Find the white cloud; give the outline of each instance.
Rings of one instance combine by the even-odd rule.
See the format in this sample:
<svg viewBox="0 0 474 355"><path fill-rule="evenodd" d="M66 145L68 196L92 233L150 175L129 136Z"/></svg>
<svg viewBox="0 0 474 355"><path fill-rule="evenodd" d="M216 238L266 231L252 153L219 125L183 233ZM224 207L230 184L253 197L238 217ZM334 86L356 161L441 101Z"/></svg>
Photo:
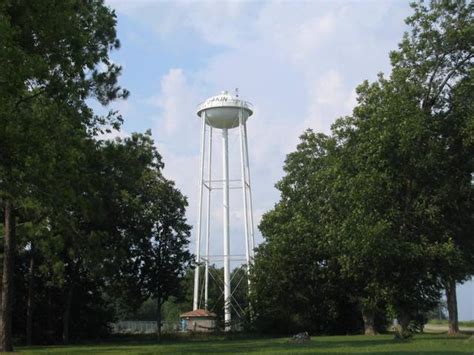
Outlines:
<svg viewBox="0 0 474 355"><path fill-rule="evenodd" d="M332 69L325 73L317 80L309 84L309 98L308 115L302 126L314 128L313 129L326 133L330 133L330 126L338 116L349 114L354 106L355 100L355 91L346 84L343 77L340 72Z"/></svg>
<svg viewBox="0 0 474 355"><path fill-rule="evenodd" d="M195 33L204 39L208 44L223 45L229 47L236 47L249 35L249 23L245 20L247 16L251 16L255 3L243 1L212 1L208 0L196 1L185 1L121 0L109 0L108 4L122 14L137 18L151 29L162 39L175 36L180 32Z"/></svg>
<svg viewBox="0 0 474 355"><path fill-rule="evenodd" d="M271 3L262 13L259 19L258 29L260 30L261 40L270 42L279 51L281 55L290 59L294 65L298 66L304 70L309 66L313 66L319 50L327 41L337 28L338 25L336 15L331 11L326 12L321 14L321 11L312 11L304 16L294 7L283 6L281 3ZM281 20L282 16L287 19L285 24L274 23ZM284 13L289 11L290 15Z"/></svg>
<svg viewBox="0 0 474 355"><path fill-rule="evenodd" d="M189 83L185 72L179 68L171 68L161 79L159 92L144 101L144 103L158 109L157 113L152 116L154 127L152 131L155 143L165 163L165 172L166 177L175 181L178 187L188 198L189 205L188 212L189 221L193 224L196 218L198 181L200 122L195 111L196 104L199 100L196 89Z"/></svg>
<svg viewBox="0 0 474 355"><path fill-rule="evenodd" d="M194 91L189 85L182 69L172 68L161 80L161 92L148 100L151 104L161 110L160 119L158 129L164 131L165 135L179 135L178 131L183 129L190 120L195 116L194 109L197 96Z"/></svg>

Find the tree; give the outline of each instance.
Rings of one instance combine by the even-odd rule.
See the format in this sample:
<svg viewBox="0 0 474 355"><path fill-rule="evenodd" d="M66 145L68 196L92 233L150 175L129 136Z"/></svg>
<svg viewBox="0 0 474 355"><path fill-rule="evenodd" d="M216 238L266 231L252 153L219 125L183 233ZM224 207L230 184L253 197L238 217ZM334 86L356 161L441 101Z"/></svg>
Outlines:
<svg viewBox="0 0 474 355"><path fill-rule="evenodd" d="M96 143L91 146L91 152L82 166L80 180L76 181L76 193L78 200L69 206L64 213L56 213L54 229L63 237L64 248L60 257L65 266L62 277L64 285L63 343L69 342L69 331L71 307L75 299L74 293L78 286L87 281L95 285L111 298L128 305L132 309L137 308L145 298L141 286L144 276L140 269L142 265L142 247L151 239L144 216L153 208L163 202L163 196L154 200L145 200L150 192L145 189L153 184L146 179L154 173L161 177L160 169L163 165L151 139L151 132L145 134L135 134L123 140ZM155 207L154 212L159 213Z"/></svg>
<svg viewBox="0 0 474 355"><path fill-rule="evenodd" d="M436 220L433 216L432 185L426 184L429 180L432 168L438 158L439 148L432 144L432 129L416 98L417 87L407 84L405 73L394 71L389 80L380 75L378 82L371 84L365 83L358 87L359 103L351 117L339 120L333 129L338 141L344 142L339 169L343 183L337 190L342 192L338 199L343 211L339 225L340 244L346 255L342 259L344 274L359 287L358 298L366 323L370 324L375 313L390 305L405 330L412 317L437 303L439 285L435 260L441 259L449 246L444 243L437 244L431 243L428 237L435 227ZM374 333L370 327L366 327L366 333Z"/></svg>
<svg viewBox="0 0 474 355"><path fill-rule="evenodd" d="M358 331L361 322L355 310L355 303L350 291L353 285L348 280L341 278L341 265L337 257L340 246L336 241L332 221L339 215L338 204L333 193L334 180L337 176L334 163L337 149L336 141L330 137L307 130L302 136L296 151L288 155L284 168L286 175L276 184L281 193L281 199L274 209L265 214L259 227L266 241L259 247L251 273L253 287L251 303L255 313L255 322L261 331L283 333L306 331L321 333L344 333Z"/></svg>
<svg viewBox="0 0 474 355"><path fill-rule="evenodd" d="M87 261L87 269L95 270L92 265L97 264L101 270L93 272L108 281L109 286L107 290L112 297L122 300L130 310L135 310L145 299L152 298L157 301L157 323L161 324L161 306L171 296L180 296L181 282L192 258L187 248L189 243L190 229L185 217L186 199L170 180L166 179L162 174L163 163L151 137L151 131L144 134L134 134L129 138L104 143L99 150L98 160L91 164L91 175L98 178L98 184L94 186L91 192L95 191L99 198L91 200L95 207L95 214L86 213L93 206L88 206L85 211L78 211L77 216L83 220L79 225L79 229L85 232L84 236L98 234L99 239L93 237L100 245L92 243L89 250L77 242L72 244L77 248L82 260ZM158 325L158 337L162 328Z"/></svg>
<svg viewBox="0 0 474 355"><path fill-rule="evenodd" d="M44 98L68 113L65 117L67 123L78 123L80 127L96 132L100 124L107 123L117 126L122 119L112 112L104 118L94 116L85 100L91 96L104 105L116 98L125 98L129 93L116 85L120 68L108 60L108 51L119 46L115 31L115 14L99 0L87 1L5 1L0 4L0 41L2 45L0 56L2 63L0 71L0 139L2 143L0 161L0 196L5 218L4 258L0 323L0 351L12 351L11 336L11 310L12 292L11 285L15 244L15 213L26 198L38 197L34 192L41 191L40 197L48 196L48 190L55 185L54 178L30 163L55 162L54 157L64 152L64 147L54 152L45 138L52 123L59 123L49 116L51 124L31 130L30 112L36 98ZM102 73L96 68L101 63L107 67Z"/></svg>
<svg viewBox="0 0 474 355"><path fill-rule="evenodd" d="M26 320L15 316L15 328L23 331L26 323L36 330L35 339L67 343L72 339L107 332L107 324L113 321L116 314L111 306L118 304L121 309L134 311L150 295L148 289L157 285L152 283L159 277L167 294L179 295L177 284L182 275L190 256L186 248L189 237L189 228L184 219L185 199L170 181L166 180L161 173L163 164L151 138L151 132L143 134L134 134L129 138L103 142L90 139L83 141L84 146L81 151L84 155L78 167L73 189L69 193L69 203L63 202L55 208L35 205L19 210L20 221L18 230L19 252L16 270L16 314L27 314ZM155 251L160 248L163 260L158 271ZM46 306L36 309L34 322L31 315L33 303L41 303ZM31 271L31 260L35 265Z"/></svg>
<svg viewBox="0 0 474 355"><path fill-rule="evenodd" d="M157 304L157 336L161 341L161 325L162 321L161 310L164 303L172 296L179 296L181 292L181 283L191 262L192 257L187 248L190 236L190 227L186 222L185 214L186 200L179 190L175 188L173 183L164 179L157 171L149 171L143 182L144 189L142 202L144 207L143 224L145 228L143 241L140 245L140 256L137 255L141 265L140 270L144 291L148 297L155 299Z"/></svg>
<svg viewBox="0 0 474 355"><path fill-rule="evenodd" d="M413 4L414 12L406 21L412 28L411 33L405 35L399 50L390 54L394 71L406 71L409 81L418 87L417 97L424 111L429 115L431 120L440 122L437 132L441 137L439 144L445 147L445 154L439 161L437 175L444 175L437 178L444 182L438 185L435 193L438 195L440 208L447 207L442 214L444 234L454 242L459 257L451 260L455 263L444 264L446 273L443 277L448 304L449 322L449 334L456 334L459 330L457 318L456 282L462 282L473 272L471 256L474 250L468 230L472 230L472 201L469 197L469 174L473 171L472 152L472 132L468 128L472 123L472 83L472 74L474 58L474 23L473 18L474 6L472 2L459 1L455 2L433 2L428 7L422 3Z"/></svg>
<svg viewBox="0 0 474 355"><path fill-rule="evenodd" d="M346 164L351 167L352 180L346 180L359 191L365 200L361 210L364 217L374 215L376 221L382 221L392 236L397 236L398 242L394 245L387 241L387 249L402 251L396 259L401 262L407 254L419 262L403 265L414 265L419 275L413 274L409 268L391 267L403 276L398 287L392 287L388 297L392 306L396 308L402 325L406 325L410 316L422 312L413 305L425 304L427 308L435 301L441 280L445 285L454 319L456 281L463 281L472 271L472 243L466 233L472 229L472 200L469 193L469 175L472 170L472 147L469 143L469 122L472 118L472 108L468 95L472 95L472 84L468 90L472 70L474 29L472 20L473 6L464 2L432 2L429 7L421 3L413 4L414 14L406 20L412 30L404 36L399 50L391 53L393 71L389 79L380 78L372 85L365 83L358 88L359 103L351 117L339 121L335 132L350 148ZM408 285L419 285L419 291L410 294ZM464 104L456 99L456 91L462 92ZM357 175L371 184L357 183ZM407 250L400 249L403 239ZM457 327L453 325L450 332L454 332ZM458 85L465 89L457 90Z"/></svg>
<svg viewBox="0 0 474 355"><path fill-rule="evenodd" d="M375 317L388 308L391 315L397 317L404 330L408 328L409 322L433 307L438 301L442 284L450 284L449 290L455 290L455 280L461 281L472 272L472 239L467 234L472 228L472 199L469 188L469 177L474 168L472 164L472 82L473 36L472 5L464 2L433 2L430 7L420 3L414 4L414 15L406 19L412 31L405 35L399 50L391 53L393 71L388 79L381 75L375 83L365 82L357 88L358 104L351 116L339 119L332 128L332 136L324 138L313 133L305 133L296 152L289 155L285 165L286 175L277 186L282 194L281 201L262 220L261 229L267 242L260 250L256 260L257 290L266 283L258 278L259 270L278 270L291 273L291 264L307 262L299 256L315 247L325 258L317 265L306 265L305 270L313 270L317 276L325 272L321 265L333 265L341 280L351 286L351 298L357 301L363 316L366 334L373 334ZM262 299L274 304L285 305L285 299L272 302L278 294L262 293ZM282 288L292 284L293 278L289 280L280 274L278 278ZM299 239L306 235L309 241L301 251ZM287 262L278 266L279 257ZM310 285L315 281L307 280L303 284Z"/></svg>

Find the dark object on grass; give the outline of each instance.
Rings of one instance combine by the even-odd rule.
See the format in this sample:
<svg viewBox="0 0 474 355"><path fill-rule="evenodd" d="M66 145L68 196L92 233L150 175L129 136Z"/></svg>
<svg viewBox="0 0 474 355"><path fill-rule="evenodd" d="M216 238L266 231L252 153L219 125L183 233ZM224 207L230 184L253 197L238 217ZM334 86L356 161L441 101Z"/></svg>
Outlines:
<svg viewBox="0 0 474 355"><path fill-rule="evenodd" d="M406 340L412 337L413 336L413 332L410 328L406 329L401 329L403 328L398 325L394 327L395 334L394 335L394 339L397 340Z"/></svg>
<svg viewBox="0 0 474 355"><path fill-rule="evenodd" d="M305 342L310 341L310 337L308 333L309 332L302 332L295 335L290 338L290 342L295 343L301 343Z"/></svg>

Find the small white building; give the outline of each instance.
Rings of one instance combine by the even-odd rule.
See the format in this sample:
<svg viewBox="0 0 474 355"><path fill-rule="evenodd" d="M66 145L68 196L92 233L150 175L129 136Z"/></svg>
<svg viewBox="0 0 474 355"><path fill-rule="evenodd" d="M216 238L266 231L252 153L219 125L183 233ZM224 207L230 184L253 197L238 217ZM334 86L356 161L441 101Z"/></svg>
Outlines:
<svg viewBox="0 0 474 355"><path fill-rule="evenodd" d="M203 309L197 309L192 311L184 313L180 315L181 321L181 327L182 331L203 332L213 332L217 330L216 321L216 314Z"/></svg>

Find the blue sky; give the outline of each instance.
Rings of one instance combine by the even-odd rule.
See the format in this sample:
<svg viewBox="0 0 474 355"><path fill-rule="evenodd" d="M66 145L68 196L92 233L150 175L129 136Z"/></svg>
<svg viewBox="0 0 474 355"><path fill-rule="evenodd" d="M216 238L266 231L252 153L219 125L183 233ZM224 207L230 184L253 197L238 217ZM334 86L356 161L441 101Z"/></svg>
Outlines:
<svg viewBox="0 0 474 355"><path fill-rule="evenodd" d="M195 113L196 104L223 90L239 88L241 96L254 104L255 113L248 123L249 144L255 219L257 225L262 214L272 208L280 196L274 185L282 176L282 166L286 155L295 149L300 134L308 127L327 133L336 118L350 113L355 103L355 87L366 79L374 81L378 72L388 73L390 69L388 52L396 48L406 27L403 21L411 12L407 2L397 1L188 1L129 0L106 0L107 4L116 10L118 17L118 34L123 47L112 54L112 59L123 67L122 85L132 92L128 101L114 104L126 118L121 135L151 129L157 146L164 159L166 176L176 181L177 186L189 199L188 218L191 225L196 223L199 167L199 121ZM243 254L241 192L231 193L231 246L236 254ZM474 281L458 288L460 319L474 319ZM216 206L212 211L214 225L211 253L221 254L221 210ZM237 132L230 131L231 177L239 177ZM216 171L221 172L217 161ZM220 196L212 197L219 202Z"/></svg>

